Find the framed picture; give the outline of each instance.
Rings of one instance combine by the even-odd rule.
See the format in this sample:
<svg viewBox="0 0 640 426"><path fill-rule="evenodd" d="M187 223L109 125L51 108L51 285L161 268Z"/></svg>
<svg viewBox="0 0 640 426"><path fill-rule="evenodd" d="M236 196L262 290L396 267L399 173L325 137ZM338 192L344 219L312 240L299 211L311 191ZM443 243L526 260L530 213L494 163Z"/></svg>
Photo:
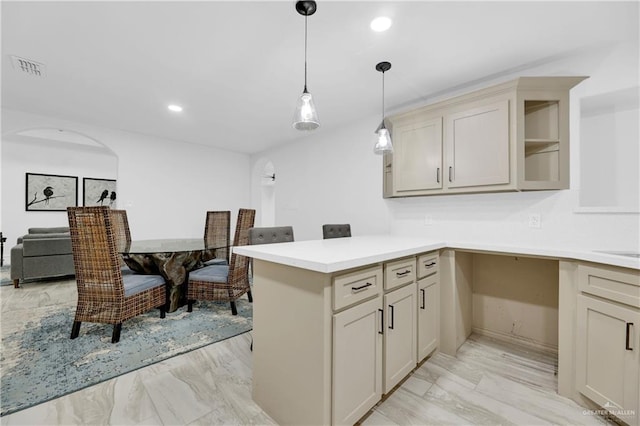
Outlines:
<svg viewBox="0 0 640 426"><path fill-rule="evenodd" d="M110 179L87 178L83 178L83 206L109 206L112 208L116 208L116 200L117 196L116 185L116 180Z"/></svg>
<svg viewBox="0 0 640 426"><path fill-rule="evenodd" d="M25 211L66 211L66 207L73 207L77 206L78 196L77 197L78 185L78 178L74 176L54 175L30 173L26 173L26 184L25 207Z"/></svg>

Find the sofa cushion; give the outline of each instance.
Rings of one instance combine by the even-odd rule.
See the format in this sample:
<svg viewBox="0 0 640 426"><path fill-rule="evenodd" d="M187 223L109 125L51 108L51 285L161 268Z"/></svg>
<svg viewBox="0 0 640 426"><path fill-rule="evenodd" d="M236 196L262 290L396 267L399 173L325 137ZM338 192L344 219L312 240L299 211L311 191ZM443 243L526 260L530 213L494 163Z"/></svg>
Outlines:
<svg viewBox="0 0 640 426"><path fill-rule="evenodd" d="M70 234L28 234L23 237L23 257L46 256L68 254L72 253Z"/></svg>
<svg viewBox="0 0 640 426"><path fill-rule="evenodd" d="M69 233L70 231L69 227L35 227L33 228L29 228L28 231L29 234L39 234L60 233Z"/></svg>

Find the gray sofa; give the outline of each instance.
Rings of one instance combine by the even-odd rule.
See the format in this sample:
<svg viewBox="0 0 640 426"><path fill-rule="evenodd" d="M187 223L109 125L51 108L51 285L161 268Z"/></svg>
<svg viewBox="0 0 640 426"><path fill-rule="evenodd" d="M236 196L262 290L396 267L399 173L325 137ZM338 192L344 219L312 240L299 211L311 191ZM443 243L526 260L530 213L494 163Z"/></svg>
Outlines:
<svg viewBox="0 0 640 426"><path fill-rule="evenodd" d="M75 274L70 235L68 227L52 227L48 228L30 228L27 234L18 238L17 243L11 250L11 277L15 288L19 287L20 281L73 275Z"/></svg>

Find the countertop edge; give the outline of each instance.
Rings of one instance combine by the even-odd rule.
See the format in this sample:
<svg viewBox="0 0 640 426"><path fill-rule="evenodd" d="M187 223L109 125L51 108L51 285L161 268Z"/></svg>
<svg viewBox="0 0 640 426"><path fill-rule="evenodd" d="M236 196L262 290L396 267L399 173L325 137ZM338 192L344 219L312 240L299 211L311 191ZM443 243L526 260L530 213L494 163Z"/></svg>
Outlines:
<svg viewBox="0 0 640 426"><path fill-rule="evenodd" d="M423 243L415 244L421 239L413 238L406 248L399 249L395 248L383 253L351 257L343 261L339 260L328 262L317 261L270 252L259 251L258 246L240 246L233 249L235 253L263 260L323 273L331 273L382 262L436 250L446 249L487 252L508 255L535 256L571 261L584 261L607 265L640 270L640 259L604 253L596 251L565 249L553 249L542 247L533 247L454 241L430 241L425 239ZM394 236L389 236L390 240L394 240ZM293 242L284 244L297 244Z"/></svg>

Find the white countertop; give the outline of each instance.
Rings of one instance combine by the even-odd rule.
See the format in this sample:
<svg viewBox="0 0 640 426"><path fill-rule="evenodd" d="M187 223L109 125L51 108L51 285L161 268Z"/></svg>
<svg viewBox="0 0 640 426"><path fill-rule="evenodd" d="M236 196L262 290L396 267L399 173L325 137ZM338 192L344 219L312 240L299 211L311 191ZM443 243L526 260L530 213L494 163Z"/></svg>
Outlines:
<svg viewBox="0 0 640 426"><path fill-rule="evenodd" d="M426 239L388 235L371 235L323 240L313 240L284 243L234 247L234 253L259 259L325 273L329 273L367 265L444 248L462 250L538 256L561 259L573 259L636 269L640 269L640 259L627 256L591 251L518 246L467 242L455 242L435 241Z"/></svg>

